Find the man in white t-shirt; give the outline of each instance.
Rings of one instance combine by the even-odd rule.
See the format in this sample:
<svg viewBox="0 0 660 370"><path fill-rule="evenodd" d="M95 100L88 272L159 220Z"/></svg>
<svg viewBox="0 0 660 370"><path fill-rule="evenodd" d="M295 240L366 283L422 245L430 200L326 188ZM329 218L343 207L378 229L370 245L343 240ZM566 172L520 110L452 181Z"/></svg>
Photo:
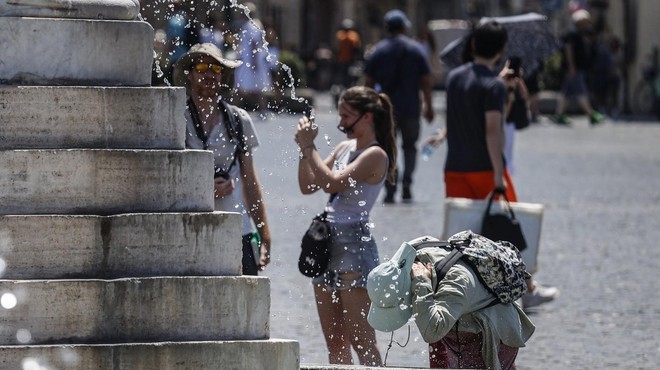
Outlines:
<svg viewBox="0 0 660 370"><path fill-rule="evenodd" d="M257 270L262 270L270 261L271 242L262 189L253 160L252 149L258 146L259 142L251 119L246 111L223 101L223 97L233 90L234 71L242 62L225 59L220 50L211 43L193 45L189 51L180 58L174 66L173 80L176 85L185 86L188 97L186 115L186 147L194 149L204 149L214 151L214 160L215 210L238 212L243 215L243 275L257 275ZM252 248L259 245L258 253Z"/></svg>

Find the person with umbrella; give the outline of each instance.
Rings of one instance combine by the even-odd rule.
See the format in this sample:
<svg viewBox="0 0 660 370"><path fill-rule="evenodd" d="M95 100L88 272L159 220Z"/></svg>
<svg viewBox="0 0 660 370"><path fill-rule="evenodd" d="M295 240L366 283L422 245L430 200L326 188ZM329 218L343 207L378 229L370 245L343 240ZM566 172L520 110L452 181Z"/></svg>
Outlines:
<svg viewBox="0 0 660 370"><path fill-rule="evenodd" d="M505 108L509 94L504 78L509 71L508 62L499 74L495 71L504 53L508 37L508 32L501 23L492 20L478 25L471 34L467 46L471 48L471 60L453 69L448 75L446 89L446 130L426 140L434 146L446 139L448 148L445 166L445 183L446 197L453 197L475 199L485 199L496 188L504 189L508 200L512 202L517 201L514 185L506 165L503 152L505 141L503 130L503 123L506 113ZM523 305L528 308L553 300L559 293L556 287L543 287L532 279L528 279L528 291L523 298Z"/></svg>
<svg viewBox="0 0 660 370"><path fill-rule="evenodd" d="M515 56L521 58L520 66L524 72L523 78L527 78L544 66L543 62L560 48L560 42L552 32L546 16L536 13L529 13L520 15L501 17L485 17L480 19L477 26L493 21L499 23L507 32L508 37L502 56L496 65L503 69L504 62ZM470 41L472 34L470 33L449 43L440 53L441 61L450 68L454 68L472 59Z"/></svg>

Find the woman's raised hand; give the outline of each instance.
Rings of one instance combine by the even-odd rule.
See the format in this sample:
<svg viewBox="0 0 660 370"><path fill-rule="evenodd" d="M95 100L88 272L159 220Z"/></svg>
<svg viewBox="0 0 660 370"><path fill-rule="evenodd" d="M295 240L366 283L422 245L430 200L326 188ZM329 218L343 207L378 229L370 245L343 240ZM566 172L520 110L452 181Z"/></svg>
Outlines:
<svg viewBox="0 0 660 370"><path fill-rule="evenodd" d="M298 121L297 131L295 135L295 140L300 148L304 148L308 146L313 144L314 140L318 134L318 127L315 123L310 121L305 115Z"/></svg>

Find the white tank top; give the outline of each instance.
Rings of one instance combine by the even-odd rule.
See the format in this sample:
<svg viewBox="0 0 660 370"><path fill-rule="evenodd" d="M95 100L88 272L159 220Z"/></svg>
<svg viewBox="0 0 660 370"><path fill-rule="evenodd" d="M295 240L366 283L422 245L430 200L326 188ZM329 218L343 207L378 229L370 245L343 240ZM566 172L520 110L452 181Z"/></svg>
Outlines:
<svg viewBox="0 0 660 370"><path fill-rule="evenodd" d="M365 181L355 182L348 188L338 193L332 202L326 208L328 215L328 221L338 223L351 223L359 221L368 221L370 212L378 197L382 189L387 176L386 173L378 184L371 184ZM346 166L366 149L356 150L356 140L351 140L337 157L333 166L333 172L337 172L343 170Z"/></svg>

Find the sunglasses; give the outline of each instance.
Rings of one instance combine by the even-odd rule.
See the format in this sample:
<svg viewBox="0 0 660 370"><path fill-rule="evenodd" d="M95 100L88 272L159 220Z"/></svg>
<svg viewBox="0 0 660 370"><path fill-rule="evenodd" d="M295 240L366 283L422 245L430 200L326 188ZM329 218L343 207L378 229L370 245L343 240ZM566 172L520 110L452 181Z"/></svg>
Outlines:
<svg viewBox="0 0 660 370"><path fill-rule="evenodd" d="M222 66L217 64L203 63L198 63L193 66L196 72L203 73L210 69L216 74L220 74L222 71Z"/></svg>

